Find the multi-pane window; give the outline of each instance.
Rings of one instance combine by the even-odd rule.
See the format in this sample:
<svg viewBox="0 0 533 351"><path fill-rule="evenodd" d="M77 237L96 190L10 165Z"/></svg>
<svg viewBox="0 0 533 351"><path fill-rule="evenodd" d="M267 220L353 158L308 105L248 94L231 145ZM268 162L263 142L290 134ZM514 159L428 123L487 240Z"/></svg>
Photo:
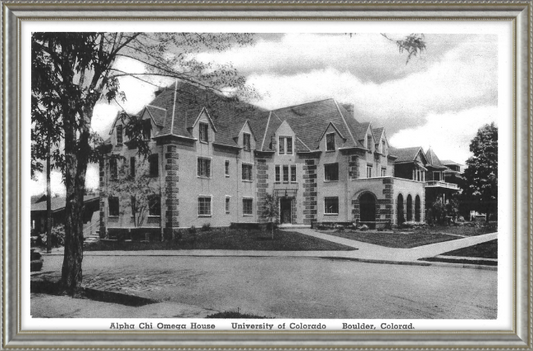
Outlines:
<svg viewBox="0 0 533 351"><path fill-rule="evenodd" d="M292 137L279 137L279 154L292 154L293 152L293 144Z"/></svg>
<svg viewBox="0 0 533 351"><path fill-rule="evenodd" d="M202 142L208 142L208 127L209 127L207 123L199 123L199 140Z"/></svg>
<svg viewBox="0 0 533 351"><path fill-rule="evenodd" d="M324 204L325 214L338 214L339 212L339 202L338 197L325 197L324 200Z"/></svg>
<svg viewBox="0 0 533 351"><path fill-rule="evenodd" d="M198 200L198 215L201 216L211 216L211 197L199 197Z"/></svg>
<svg viewBox="0 0 533 351"><path fill-rule="evenodd" d="M118 178L118 165L117 160L116 158L112 158L109 160L110 168L110 176L111 180L117 180Z"/></svg>
<svg viewBox="0 0 533 351"><path fill-rule="evenodd" d="M143 122L143 129L142 131L144 140L149 140L151 137L151 124L150 120L147 120Z"/></svg>
<svg viewBox="0 0 533 351"><path fill-rule="evenodd" d="M335 133L329 133L327 134L326 135L326 151L335 151Z"/></svg>
<svg viewBox="0 0 533 351"><path fill-rule="evenodd" d="M247 133L243 133L243 147L244 151L250 151L251 149L250 136L251 135Z"/></svg>
<svg viewBox="0 0 533 351"><path fill-rule="evenodd" d="M289 166L287 165L283 165L283 182L289 182Z"/></svg>
<svg viewBox="0 0 533 351"><path fill-rule="evenodd" d="M291 165L291 182L296 182L296 165Z"/></svg>
<svg viewBox="0 0 533 351"><path fill-rule="evenodd" d="M161 214L161 201L159 196L157 195L152 195L148 197L149 211L149 216L160 216Z"/></svg>
<svg viewBox="0 0 533 351"><path fill-rule="evenodd" d="M198 158L197 165L197 175L200 177L205 177L209 178L211 174L211 168L210 170L211 161L210 159L204 158Z"/></svg>
<svg viewBox="0 0 533 351"><path fill-rule="evenodd" d="M251 199L243 199L243 215L252 215L253 213L253 200Z"/></svg>
<svg viewBox="0 0 533 351"><path fill-rule="evenodd" d="M324 176L326 181L335 181L339 179L339 174L338 163L333 163L331 164L325 164L324 167Z"/></svg>
<svg viewBox="0 0 533 351"><path fill-rule="evenodd" d="M433 180L436 181L440 181L441 179L441 173L439 172L434 172L433 175Z"/></svg>
<svg viewBox="0 0 533 351"><path fill-rule="evenodd" d="M134 157L130 157L130 175L133 179L135 177L136 167L136 158Z"/></svg>
<svg viewBox="0 0 533 351"><path fill-rule="evenodd" d="M230 176L230 162L231 161L227 160L225 162L225 176L228 177Z"/></svg>
<svg viewBox="0 0 533 351"><path fill-rule="evenodd" d="M381 170L381 175L382 177L386 176L386 169L387 171L386 167L382 167Z"/></svg>
<svg viewBox="0 0 533 351"><path fill-rule="evenodd" d="M252 181L252 176L253 166L249 164L242 164L242 180Z"/></svg>
<svg viewBox="0 0 533 351"><path fill-rule="evenodd" d="M367 167L367 178L371 178L372 176L372 167L373 169L372 165L368 164Z"/></svg>
<svg viewBox="0 0 533 351"><path fill-rule="evenodd" d="M153 154L149 156L149 173L150 177L157 177L159 174L159 167L158 156L157 154Z"/></svg>
<svg viewBox="0 0 533 351"><path fill-rule="evenodd" d="M110 197L108 198L109 208L109 216L119 216L119 198L117 197Z"/></svg>
<svg viewBox="0 0 533 351"><path fill-rule="evenodd" d="M281 166L277 165L275 167L275 180L276 182L280 182L281 180L280 167Z"/></svg>
<svg viewBox="0 0 533 351"><path fill-rule="evenodd" d="M229 214L230 212L230 197L228 196L226 196L225 201L225 210L226 214Z"/></svg>
<svg viewBox="0 0 533 351"><path fill-rule="evenodd" d="M117 125L116 128L116 144L118 145L122 145L123 143L123 126L121 125Z"/></svg>

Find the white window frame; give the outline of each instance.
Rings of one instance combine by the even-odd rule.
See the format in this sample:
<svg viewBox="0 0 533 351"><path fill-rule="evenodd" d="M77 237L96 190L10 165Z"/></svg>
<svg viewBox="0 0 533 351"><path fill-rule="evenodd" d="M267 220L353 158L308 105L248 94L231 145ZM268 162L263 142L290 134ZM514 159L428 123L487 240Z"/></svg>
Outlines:
<svg viewBox="0 0 533 351"><path fill-rule="evenodd" d="M249 163L242 163L241 168L241 180L244 182L252 182L253 180L253 164ZM244 167L249 167L250 169L250 178L244 178L245 173L244 172Z"/></svg>
<svg viewBox="0 0 533 351"><path fill-rule="evenodd" d="M384 177L386 176L387 172L387 168L385 167L381 167L381 176Z"/></svg>
<svg viewBox="0 0 533 351"><path fill-rule="evenodd" d="M213 206L212 195L203 195L201 194L197 196L197 213L198 217L212 217L212 208ZM200 199L209 199L209 214L200 214Z"/></svg>
<svg viewBox="0 0 533 351"><path fill-rule="evenodd" d="M331 133L327 133L325 139L325 148L326 152L336 151L336 145L335 134L337 133L333 132L329 132ZM329 149L328 146L328 136L330 136L333 135L333 149Z"/></svg>
<svg viewBox="0 0 533 351"><path fill-rule="evenodd" d="M339 197L337 196L327 196L329 197L324 197L324 215L338 215L339 213ZM330 199L336 199L337 201L337 212L328 212L328 207L326 201Z"/></svg>
<svg viewBox="0 0 533 351"><path fill-rule="evenodd" d="M243 197L242 200L242 209L243 217L249 217L253 216L253 197ZM244 205L245 201L251 201L251 213L245 213L245 209Z"/></svg>
<svg viewBox="0 0 533 351"><path fill-rule="evenodd" d="M290 165L290 182L292 183L296 183L297 181L297 169L296 165Z"/></svg>
<svg viewBox="0 0 533 351"><path fill-rule="evenodd" d="M199 138L198 138L201 143L208 143L209 141L209 124L205 122L199 122L198 126L199 130ZM205 141L202 137L202 127L204 127L205 125Z"/></svg>
<svg viewBox="0 0 533 351"><path fill-rule="evenodd" d="M373 165L371 164L367 164L366 173L367 178L372 178L373 172Z"/></svg>
<svg viewBox="0 0 533 351"><path fill-rule="evenodd" d="M226 195L225 198L225 212L226 214L230 214L231 212L231 197L230 195Z"/></svg>
<svg viewBox="0 0 533 351"><path fill-rule="evenodd" d="M279 136L278 139L278 154L281 155L293 155L294 151L294 137L292 136ZM289 144L288 139L290 139L291 151L289 154L288 150L288 146ZM280 152L280 146L283 145L283 152L284 153Z"/></svg>
<svg viewBox="0 0 533 351"><path fill-rule="evenodd" d="M249 133L245 133L244 131L243 136L243 150L249 152L251 151L251 134ZM246 142L246 139L248 139L248 142Z"/></svg>
<svg viewBox="0 0 533 351"><path fill-rule="evenodd" d="M333 162L335 163L330 163L324 164L324 175L323 173L324 178L324 182L334 182L339 181L339 174L340 172L339 167L339 163L337 162ZM332 165L337 165L337 175L336 179L327 179L326 176L326 167Z"/></svg>
<svg viewBox="0 0 533 351"><path fill-rule="evenodd" d="M210 179L212 174L212 159L208 157L197 157L197 173L196 173L198 178L206 179ZM205 160L209 161L209 173L207 176L203 175L200 174L199 160Z"/></svg>
<svg viewBox="0 0 533 351"><path fill-rule="evenodd" d="M228 178L230 177L230 160L225 160L224 170L225 174L225 177Z"/></svg>
<svg viewBox="0 0 533 351"><path fill-rule="evenodd" d="M274 178L276 183L280 183L282 178L281 173L281 165L275 165L275 173Z"/></svg>

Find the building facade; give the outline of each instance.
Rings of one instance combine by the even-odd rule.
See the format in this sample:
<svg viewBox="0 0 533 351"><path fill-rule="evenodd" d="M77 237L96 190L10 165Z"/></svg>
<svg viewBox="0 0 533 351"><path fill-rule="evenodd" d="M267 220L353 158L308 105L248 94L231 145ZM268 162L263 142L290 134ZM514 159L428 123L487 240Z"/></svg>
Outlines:
<svg viewBox="0 0 533 351"><path fill-rule="evenodd" d="M314 223L359 223L378 228L396 225L404 221L423 222L426 197L424 176L406 177L403 170L396 162L398 158L389 143L384 128L373 128L371 124L359 122L352 106L344 105L330 99L269 111L188 83L179 82L157 93L155 99L135 116L142 124L142 136L148 143L151 152L149 157L140 156L136 141L127 137L128 119L117 117L104 148L106 157L100 162L100 200L101 236L107 235L116 229L147 228L169 234L181 228L198 227L208 224L214 227L222 227L237 223L258 223L268 221L263 215L268 193L275 198L279 207L278 221L283 224L310 225ZM128 201L108 191L126 174L134 178L141 170L149 176L154 190L149 197L146 218L136 222L131 209L135 199Z"/></svg>

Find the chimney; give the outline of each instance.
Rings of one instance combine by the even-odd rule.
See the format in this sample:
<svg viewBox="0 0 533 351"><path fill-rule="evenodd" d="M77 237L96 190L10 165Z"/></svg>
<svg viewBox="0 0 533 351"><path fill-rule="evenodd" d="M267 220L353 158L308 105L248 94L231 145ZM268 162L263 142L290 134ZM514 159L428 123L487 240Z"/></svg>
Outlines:
<svg viewBox="0 0 533 351"><path fill-rule="evenodd" d="M355 118L354 113L355 113L355 109L354 104L350 103L346 103L348 104L342 104L342 105L349 113L349 115Z"/></svg>

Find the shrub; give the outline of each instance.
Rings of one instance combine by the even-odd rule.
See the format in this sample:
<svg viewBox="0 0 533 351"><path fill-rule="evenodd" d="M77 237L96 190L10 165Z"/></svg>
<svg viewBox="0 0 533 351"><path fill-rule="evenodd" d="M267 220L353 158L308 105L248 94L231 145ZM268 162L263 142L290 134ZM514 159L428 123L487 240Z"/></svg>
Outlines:
<svg viewBox="0 0 533 351"><path fill-rule="evenodd" d="M203 223L201 230L202 232L206 232L210 230L211 228L211 227L210 223L205 223L204 225Z"/></svg>
<svg viewBox="0 0 533 351"><path fill-rule="evenodd" d="M65 242L65 229L63 224L62 224L52 227L51 234L51 242L53 247L56 247L63 246ZM39 238L37 240L37 244L41 246L41 245L46 247L47 245L47 234L41 234Z"/></svg>
<svg viewBox="0 0 533 351"><path fill-rule="evenodd" d="M192 226L188 229L188 233L191 235L195 235L196 233L196 229L194 225Z"/></svg>

